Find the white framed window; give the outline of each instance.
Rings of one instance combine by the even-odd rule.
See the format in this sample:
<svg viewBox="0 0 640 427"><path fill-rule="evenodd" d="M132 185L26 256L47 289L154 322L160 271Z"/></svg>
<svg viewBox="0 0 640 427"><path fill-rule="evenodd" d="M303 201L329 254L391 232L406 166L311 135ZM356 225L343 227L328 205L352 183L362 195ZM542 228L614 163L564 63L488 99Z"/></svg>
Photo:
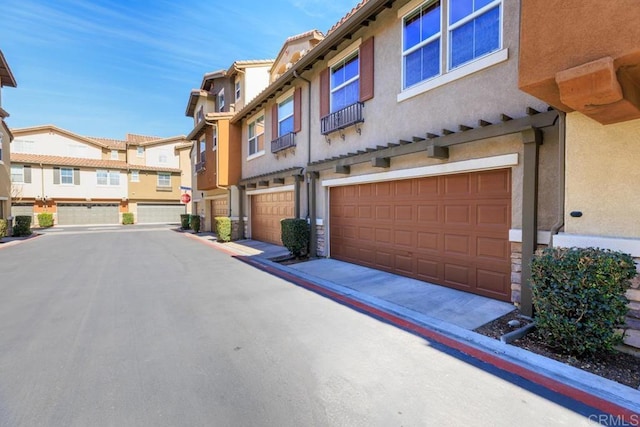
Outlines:
<svg viewBox="0 0 640 427"><path fill-rule="evenodd" d="M253 121L248 124L248 152L250 156L264 152L264 115L260 115L257 119Z"/></svg>
<svg viewBox="0 0 640 427"><path fill-rule="evenodd" d="M356 51L332 66L330 70L330 112L336 112L359 101L359 53Z"/></svg>
<svg viewBox="0 0 640 427"><path fill-rule="evenodd" d="M200 123L203 119L204 121L204 109L201 105L197 112L196 119L196 124Z"/></svg>
<svg viewBox="0 0 640 427"><path fill-rule="evenodd" d="M111 150L111 160L118 160L119 156L118 154L118 150Z"/></svg>
<svg viewBox="0 0 640 427"><path fill-rule="evenodd" d="M97 185L104 186L120 186L120 172L111 170L97 170L96 173L97 181Z"/></svg>
<svg viewBox="0 0 640 427"><path fill-rule="evenodd" d="M23 183L25 182L24 175L24 167L21 165L11 165L11 182L16 183Z"/></svg>
<svg viewBox="0 0 640 427"><path fill-rule="evenodd" d="M131 170L131 182L140 182L139 175L139 170Z"/></svg>
<svg viewBox="0 0 640 427"><path fill-rule="evenodd" d="M406 89L454 70L500 49L502 45L502 19L501 10L502 0L439 0L425 2L404 15L402 21L402 57L403 77L402 88ZM444 56L446 63L441 62Z"/></svg>
<svg viewBox="0 0 640 427"><path fill-rule="evenodd" d="M168 163L168 157L166 153L160 153L158 157L158 162L161 163Z"/></svg>
<svg viewBox="0 0 640 427"><path fill-rule="evenodd" d="M217 126L213 126L212 131L212 140L213 138L212 145L212 151L214 151L217 149L218 141L218 130Z"/></svg>
<svg viewBox="0 0 640 427"><path fill-rule="evenodd" d="M225 106L225 98L224 89L222 89L218 94L217 99L218 97L218 111L221 112L222 112Z"/></svg>
<svg viewBox="0 0 640 427"><path fill-rule="evenodd" d="M74 184L74 170L71 168L60 168L60 183L63 184Z"/></svg>
<svg viewBox="0 0 640 427"><path fill-rule="evenodd" d="M158 172L157 179L157 186L160 187L171 187L171 175L170 173Z"/></svg>
<svg viewBox="0 0 640 427"><path fill-rule="evenodd" d="M294 122L294 107L293 96L290 96L282 102L278 104L278 136L282 136L293 132Z"/></svg>
<svg viewBox="0 0 640 427"><path fill-rule="evenodd" d="M206 147L206 140L204 136L203 136L201 140L199 142L199 162L203 162L205 161Z"/></svg>
<svg viewBox="0 0 640 427"><path fill-rule="evenodd" d="M140 146L138 146L137 149L136 154L138 158L140 158L144 157L144 147Z"/></svg>
<svg viewBox="0 0 640 427"><path fill-rule="evenodd" d="M236 81L235 84L235 100L238 101L241 97L241 83L240 81Z"/></svg>

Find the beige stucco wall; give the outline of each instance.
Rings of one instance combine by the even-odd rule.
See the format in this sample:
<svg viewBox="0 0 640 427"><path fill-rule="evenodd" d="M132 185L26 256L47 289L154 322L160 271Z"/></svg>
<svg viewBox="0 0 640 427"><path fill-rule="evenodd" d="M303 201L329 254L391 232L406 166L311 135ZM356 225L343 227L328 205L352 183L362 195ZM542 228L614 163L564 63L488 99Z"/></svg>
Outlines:
<svg viewBox="0 0 640 427"><path fill-rule="evenodd" d="M0 205L2 205L2 209L0 209L0 219L8 217L10 213L11 194L10 161L10 138L8 133L5 128L3 120L0 124L0 135L2 154L2 158L0 158Z"/></svg>
<svg viewBox="0 0 640 427"><path fill-rule="evenodd" d="M640 168L637 163L640 158L640 120L604 126L576 112L567 115L565 229L565 233L630 238L640 238L640 204L637 200L640 186ZM580 211L583 215L578 218L570 216L571 211Z"/></svg>
<svg viewBox="0 0 640 427"><path fill-rule="evenodd" d="M129 199L134 200L156 200L176 202L180 201L180 177L178 173L171 173L171 191L157 191L157 185L158 173L154 171L139 171L139 182L131 182L131 174L128 175L129 185Z"/></svg>

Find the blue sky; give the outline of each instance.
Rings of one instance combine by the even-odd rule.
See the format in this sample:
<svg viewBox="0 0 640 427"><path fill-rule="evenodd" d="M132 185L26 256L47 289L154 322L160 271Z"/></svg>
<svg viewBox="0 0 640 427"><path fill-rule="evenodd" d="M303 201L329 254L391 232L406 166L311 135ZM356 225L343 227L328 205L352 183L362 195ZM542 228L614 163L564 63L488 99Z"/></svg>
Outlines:
<svg viewBox="0 0 640 427"><path fill-rule="evenodd" d="M287 37L313 29L325 32L357 4L359 0L279 0L261 1L239 0L227 2L208 0L2 0L2 24L0 28L0 47L17 81L18 88L3 87L2 92L2 107L11 114L6 121L10 128L52 124L80 135L124 139L126 132L165 137L189 133L194 123L184 115L190 90L199 87L204 73L229 67L234 60L274 59Z"/></svg>

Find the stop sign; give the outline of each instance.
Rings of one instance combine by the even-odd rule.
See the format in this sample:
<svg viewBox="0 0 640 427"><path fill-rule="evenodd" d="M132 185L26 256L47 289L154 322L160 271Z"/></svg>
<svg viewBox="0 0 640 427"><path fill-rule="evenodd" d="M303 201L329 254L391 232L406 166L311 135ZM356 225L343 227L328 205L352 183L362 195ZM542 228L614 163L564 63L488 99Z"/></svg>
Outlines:
<svg viewBox="0 0 640 427"><path fill-rule="evenodd" d="M191 198L189 194L185 193L181 196L181 201L184 203L189 203L191 200Z"/></svg>

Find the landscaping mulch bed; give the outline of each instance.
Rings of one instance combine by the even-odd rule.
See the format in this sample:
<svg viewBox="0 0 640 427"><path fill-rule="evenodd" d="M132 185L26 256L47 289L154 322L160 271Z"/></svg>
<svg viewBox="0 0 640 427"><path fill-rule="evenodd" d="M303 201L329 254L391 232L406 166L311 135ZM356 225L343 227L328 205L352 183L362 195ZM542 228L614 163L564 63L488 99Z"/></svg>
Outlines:
<svg viewBox="0 0 640 427"><path fill-rule="evenodd" d="M601 353L591 357L578 358L560 353L546 345L535 329L520 339L514 341L510 344L535 353L614 381L636 389L640 388L640 357L630 354L619 352ZM475 330L475 332L498 340L503 335L531 322L531 320L521 317L517 309L506 315ZM521 324L517 327L509 326L508 321L518 320Z"/></svg>

